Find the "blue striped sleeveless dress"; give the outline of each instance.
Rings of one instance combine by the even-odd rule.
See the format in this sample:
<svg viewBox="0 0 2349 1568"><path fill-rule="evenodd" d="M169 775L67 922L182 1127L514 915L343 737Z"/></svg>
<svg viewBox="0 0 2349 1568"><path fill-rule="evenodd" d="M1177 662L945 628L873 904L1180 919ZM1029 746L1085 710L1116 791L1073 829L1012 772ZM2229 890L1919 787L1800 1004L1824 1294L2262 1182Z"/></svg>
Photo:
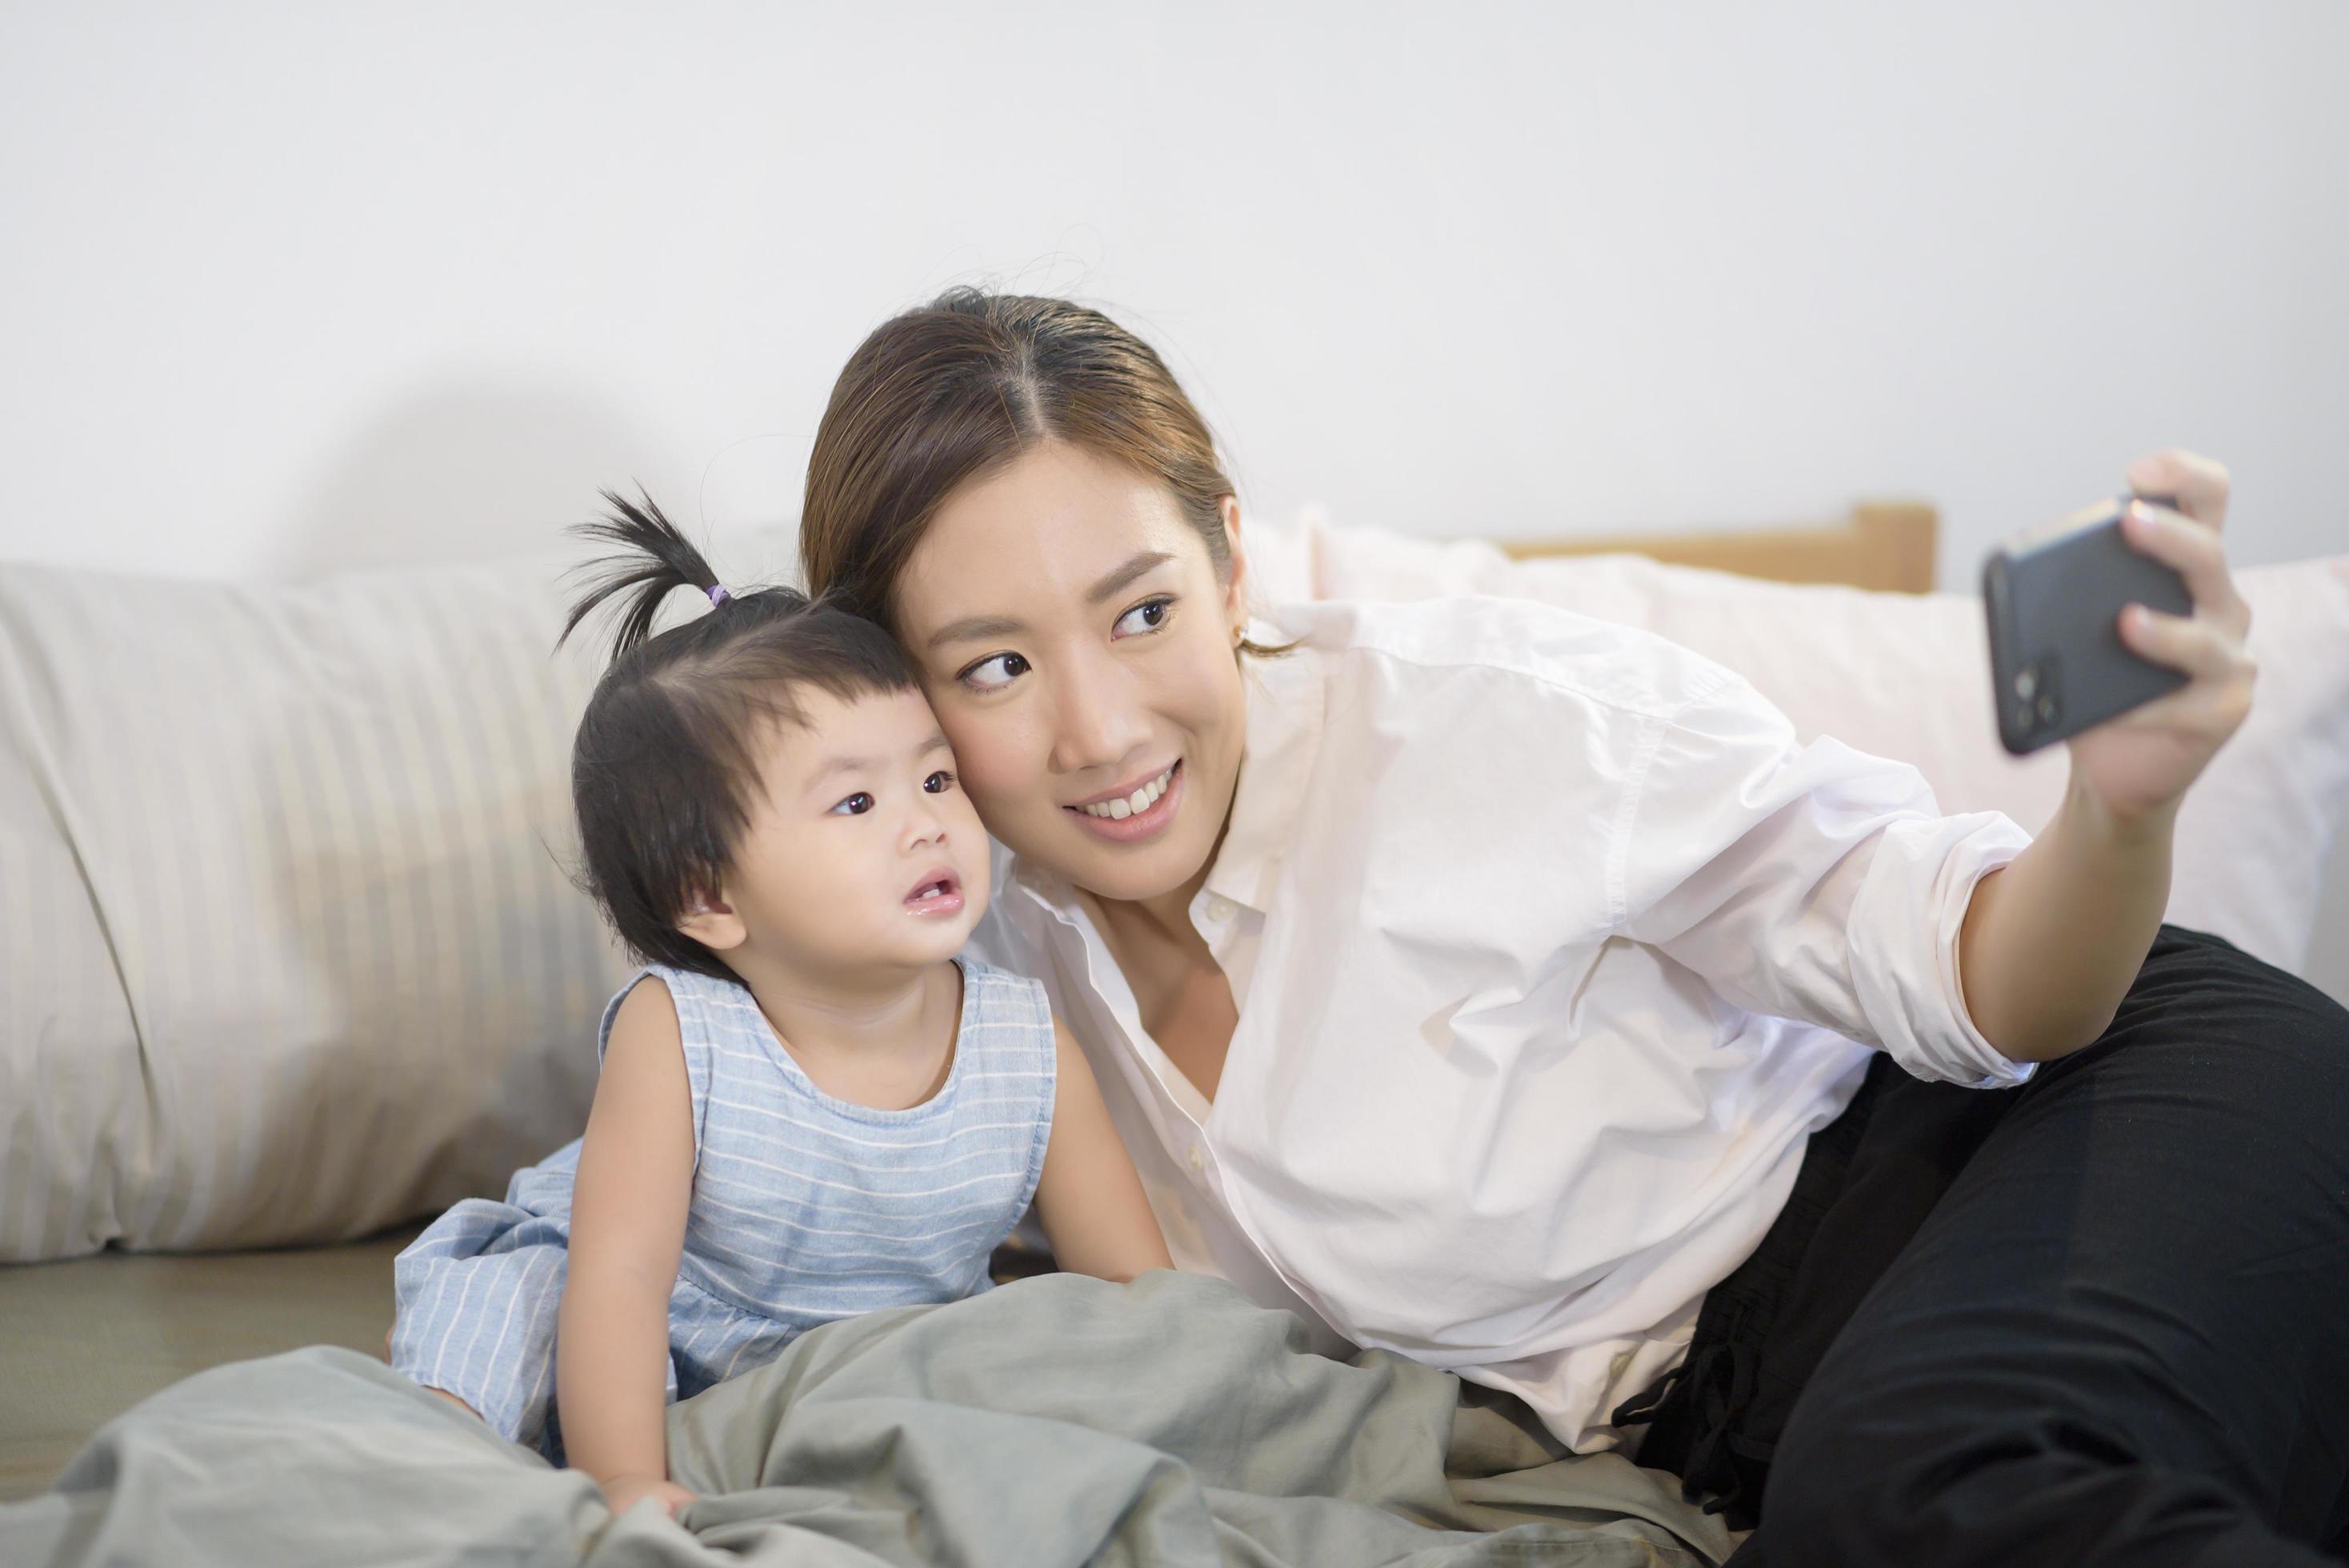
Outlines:
<svg viewBox="0 0 2349 1568"><path fill-rule="evenodd" d="M966 959L960 1021L947 1082L927 1102L906 1109L869 1109L824 1093L792 1060L742 985L661 965L647 966L610 1000L598 1032L599 1060L621 1000L649 975L667 986L678 1015L692 1099L697 1154L679 1274L670 1295L669 1398L681 1399L772 1357L809 1327L880 1308L956 1300L989 1288L988 1257L1027 1210L1041 1171L1055 1102L1055 1033L1040 984ZM561 1460L559 1425L554 1417L554 1341L580 1141L513 1175L503 1203L471 1198L456 1204L397 1258L392 1366L403 1374L466 1400L501 1434Z"/></svg>

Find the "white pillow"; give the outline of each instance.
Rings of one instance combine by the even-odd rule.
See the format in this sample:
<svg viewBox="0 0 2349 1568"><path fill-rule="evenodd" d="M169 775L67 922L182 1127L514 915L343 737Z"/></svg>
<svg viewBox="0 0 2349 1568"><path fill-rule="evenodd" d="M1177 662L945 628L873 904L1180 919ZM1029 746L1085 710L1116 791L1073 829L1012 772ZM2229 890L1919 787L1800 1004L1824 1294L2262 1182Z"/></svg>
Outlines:
<svg viewBox="0 0 2349 1568"><path fill-rule="evenodd" d="M562 601L553 562L362 574L268 589L0 566L0 1260L76 1255L106 1244L202 1249L347 1238L502 1185L510 1171L577 1134L593 1086L595 1018L627 966L562 868L574 862L566 767L574 718L600 664L588 642L550 657ZM1979 613L1971 600L1777 586L1621 557L1516 564L1485 544L1444 545L1312 523L1248 530L1253 571L1267 597L1405 598L1455 592L1523 594L1645 625L1744 671L1803 727L1920 765L1949 810L1999 808L2035 828L2061 790L2061 754L2016 766L1992 738ZM2198 786L2181 820L2172 919L2214 931L2288 968L2304 950L2319 866L2349 796L2349 559L2242 573L2263 673L2252 718Z"/></svg>
<svg viewBox="0 0 2349 1568"><path fill-rule="evenodd" d="M292 587L233 586L16 566L0 568L0 1259L67 1256L101 1247L208 1248L346 1238L484 1191L579 1131L594 1079L595 1019L625 965L564 868L575 863L567 776L572 729L600 661L588 643L551 657L561 610L554 564L358 573Z"/></svg>
<svg viewBox="0 0 2349 1568"><path fill-rule="evenodd" d="M1916 764L1947 812L2000 810L2035 832L2060 805L2068 763L2060 746L2017 761L1996 741L1982 611L1975 597L1947 593L1916 595L1771 583L1617 554L1515 562L1489 543L1427 542L1372 530L1335 528L1309 514L1299 524L1247 525L1251 569L1265 598L1412 599L1470 593L1530 598L1653 631L1740 672L1785 711L1806 739L1825 732L1868 752ZM2180 811L2168 920L2218 934L2283 969L2302 971L2322 893L2324 860L2349 804L2349 555L2236 572L2254 614L2250 646L2261 669L2251 715L2194 786Z"/></svg>

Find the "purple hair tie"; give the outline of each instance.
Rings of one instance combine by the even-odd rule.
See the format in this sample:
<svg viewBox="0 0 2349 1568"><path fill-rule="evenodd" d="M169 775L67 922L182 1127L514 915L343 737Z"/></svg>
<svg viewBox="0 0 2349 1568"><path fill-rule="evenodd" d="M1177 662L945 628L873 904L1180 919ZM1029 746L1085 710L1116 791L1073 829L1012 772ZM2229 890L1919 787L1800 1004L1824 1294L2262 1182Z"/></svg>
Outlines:
<svg viewBox="0 0 2349 1568"><path fill-rule="evenodd" d="M704 590L713 609L723 603L732 597L729 590L720 583Z"/></svg>

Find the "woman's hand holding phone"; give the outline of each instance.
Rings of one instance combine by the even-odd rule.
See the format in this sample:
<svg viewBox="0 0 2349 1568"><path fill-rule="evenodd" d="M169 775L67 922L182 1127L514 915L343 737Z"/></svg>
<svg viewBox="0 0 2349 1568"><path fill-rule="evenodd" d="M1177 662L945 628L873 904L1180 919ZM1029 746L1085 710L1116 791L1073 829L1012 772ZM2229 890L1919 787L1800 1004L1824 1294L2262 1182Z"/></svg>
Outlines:
<svg viewBox="0 0 2349 1568"><path fill-rule="evenodd" d="M2016 1061L2050 1061L2100 1038L2144 961L2168 904L2176 808L2189 788L2248 713L2254 672L2244 647L2251 615L2229 573L2220 532L2228 505L2228 476L2215 461L2172 450L2139 459L2127 476L2137 498L2163 497L2176 507L2132 499L2114 525L2096 523L2087 546L2028 594L2034 631L2020 634L2015 576L2000 569L2011 552L1992 557L1985 592L2000 688L2002 732L2010 744L2068 733L2072 771L2064 804L2011 863L1977 882L1961 928L1959 969L1969 1015L1995 1047ZM2185 614L2164 614L2125 601L2115 623L2106 618L2117 583L2127 598L2158 591ZM2108 707L2116 691L2137 705L2072 734L2066 727ZM2066 674L2038 651L2062 645L2075 655ZM2128 694L2148 686L2116 663L2158 676L2150 701ZM2033 671L2058 676L2053 691L2021 677ZM2120 643L2106 658L2107 627ZM2031 704L2022 715L2009 698Z"/></svg>
<svg viewBox="0 0 2349 1568"><path fill-rule="evenodd" d="M2192 605L2190 615L2171 615L2134 604L2122 611L2118 630L2125 647L2140 657L2185 675L2187 685L2070 738L2073 780L2117 820L2143 821L2174 810L2184 793L2250 711L2256 669L2246 650L2251 611L2231 580L2221 534L2229 500L2229 477L2221 464L2196 454L2174 449L2140 459L2127 469L2128 485L2137 495L2169 498L2176 510L2141 500L2130 503L2120 526L2129 546L2176 571L2187 584Z"/></svg>

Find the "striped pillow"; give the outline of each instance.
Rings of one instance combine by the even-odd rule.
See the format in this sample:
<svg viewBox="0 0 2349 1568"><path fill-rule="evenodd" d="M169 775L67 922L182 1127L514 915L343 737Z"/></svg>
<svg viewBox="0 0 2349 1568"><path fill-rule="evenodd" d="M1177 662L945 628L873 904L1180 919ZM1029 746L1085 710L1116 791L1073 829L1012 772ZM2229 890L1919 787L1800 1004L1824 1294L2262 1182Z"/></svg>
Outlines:
<svg viewBox="0 0 2349 1568"><path fill-rule="evenodd" d="M628 969L565 872L576 861L566 776L571 733L599 663L591 643L551 655L561 610L553 563L361 573L277 589L20 567L0 568L0 1259L57 1258L103 1247L210 1248L348 1238L482 1191L578 1133L592 1087L598 1009Z"/></svg>

